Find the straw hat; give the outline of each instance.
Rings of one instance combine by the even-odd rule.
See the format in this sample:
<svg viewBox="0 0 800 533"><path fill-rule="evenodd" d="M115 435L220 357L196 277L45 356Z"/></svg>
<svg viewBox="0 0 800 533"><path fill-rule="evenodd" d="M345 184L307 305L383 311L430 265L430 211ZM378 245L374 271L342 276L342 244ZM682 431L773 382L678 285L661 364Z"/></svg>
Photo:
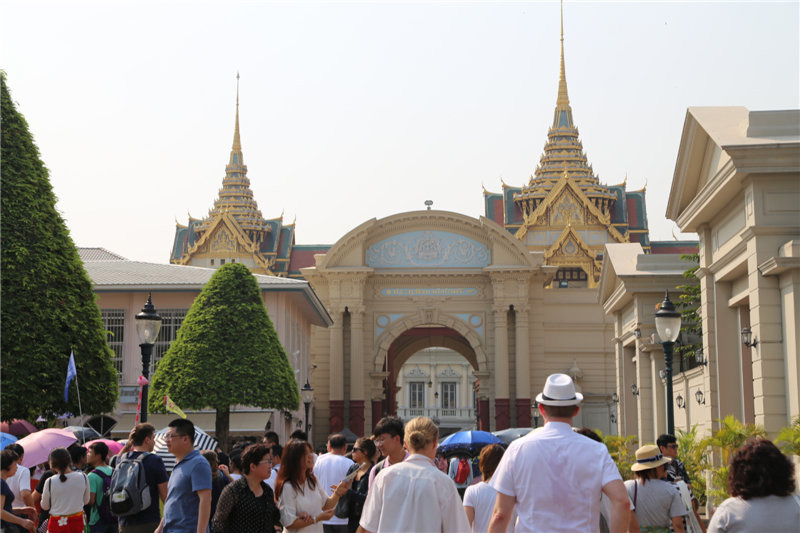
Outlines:
<svg viewBox="0 0 800 533"><path fill-rule="evenodd" d="M583 399L583 395L575 391L575 387L572 379L567 374L551 374L547 379L543 392L536 397L536 402L544 405L559 406L567 406L578 405Z"/></svg>
<svg viewBox="0 0 800 533"><path fill-rule="evenodd" d="M647 445L639 448L635 453L636 459L636 463L631 466L631 471L639 471L656 468L670 462L671 458L667 457L663 457L657 445Z"/></svg>

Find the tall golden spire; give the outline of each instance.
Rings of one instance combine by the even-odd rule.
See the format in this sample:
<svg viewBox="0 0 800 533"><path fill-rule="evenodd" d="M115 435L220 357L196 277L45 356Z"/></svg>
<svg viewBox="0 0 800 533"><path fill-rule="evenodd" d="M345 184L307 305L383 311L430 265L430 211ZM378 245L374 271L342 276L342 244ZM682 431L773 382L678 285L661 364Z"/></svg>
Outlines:
<svg viewBox="0 0 800 533"><path fill-rule="evenodd" d="M235 129L232 150L235 151L240 152L241 148L239 128L239 79L240 77L238 71L236 77L237 81L236 100ZM562 72L563 70L563 44L562 46Z"/></svg>
<svg viewBox="0 0 800 533"><path fill-rule="evenodd" d="M560 44L561 48L560 65L560 73L558 93L557 106L569 106L569 102L565 72L564 45L564 36L563 13L563 0L561 0L561 27Z"/></svg>

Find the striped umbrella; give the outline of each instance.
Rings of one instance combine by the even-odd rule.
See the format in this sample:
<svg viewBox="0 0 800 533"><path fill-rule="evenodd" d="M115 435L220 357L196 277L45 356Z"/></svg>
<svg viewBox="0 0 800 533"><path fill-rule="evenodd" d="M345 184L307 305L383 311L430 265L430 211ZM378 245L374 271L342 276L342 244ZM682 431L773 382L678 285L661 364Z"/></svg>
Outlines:
<svg viewBox="0 0 800 533"><path fill-rule="evenodd" d="M154 453L161 457L167 471L171 472L177 462L175 456L168 451L165 436L169 428L165 428L156 432L155 437L155 442ZM195 427L194 449L199 450L215 450L218 444L217 440L207 434L196 426Z"/></svg>

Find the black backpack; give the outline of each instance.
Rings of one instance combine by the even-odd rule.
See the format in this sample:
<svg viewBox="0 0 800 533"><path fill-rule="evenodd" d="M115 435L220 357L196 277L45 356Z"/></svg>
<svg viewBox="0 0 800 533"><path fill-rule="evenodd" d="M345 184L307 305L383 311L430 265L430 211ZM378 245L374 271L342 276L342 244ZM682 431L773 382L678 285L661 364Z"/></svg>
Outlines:
<svg viewBox="0 0 800 533"><path fill-rule="evenodd" d="M111 511L115 516L130 516L150 507L151 503L151 497L150 490L147 484L143 461L150 453L145 451L132 460L127 454L119 460L111 480L111 485L109 502Z"/></svg>
<svg viewBox="0 0 800 533"><path fill-rule="evenodd" d="M91 473L98 475L102 480L102 501L97 507L100 521L105 524L114 524L118 522L110 510L110 489L112 476L106 474L96 467Z"/></svg>

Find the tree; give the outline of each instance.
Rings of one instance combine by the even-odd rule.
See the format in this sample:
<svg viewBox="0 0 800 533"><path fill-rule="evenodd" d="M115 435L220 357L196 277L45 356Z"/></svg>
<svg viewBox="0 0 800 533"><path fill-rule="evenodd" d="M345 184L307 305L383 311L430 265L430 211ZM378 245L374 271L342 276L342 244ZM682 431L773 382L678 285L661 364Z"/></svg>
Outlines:
<svg viewBox="0 0 800 533"><path fill-rule="evenodd" d="M686 334L687 343L676 345L676 352L681 358L681 371L684 367L683 359L694 357L696 351L702 347L702 321L698 312L701 304L701 290L696 272L699 267L699 254L682 254L681 260L694 264L682 274L688 284L677 287L681 292L678 301L678 306L681 310L682 324L681 332ZM699 338L699 342L692 341Z"/></svg>
<svg viewBox="0 0 800 533"><path fill-rule="evenodd" d="M729 415L719 421L719 429L713 432L712 436L702 440L700 446L704 448L711 446L719 455L717 466L711 469L711 487L707 487L707 496L717 505L727 497L727 481L730 462L734 454L751 437L766 437L766 431L762 426L754 424L745 424L737 419L733 415Z"/></svg>
<svg viewBox="0 0 800 533"><path fill-rule="evenodd" d="M0 112L3 120L0 128L2 171L1 185L2 205L0 232L2 236L2 310L2 339L1 343L2 389L0 397L3 419L44 417L53 418L66 412L80 413L74 380L70 389L69 402L64 401L64 386L70 352L74 350L83 413L94 414L112 411L118 397L117 376L92 285L63 219L56 209L56 199L49 180L49 173L42 161L25 119L16 109L6 84L5 74L0 72Z"/></svg>
<svg viewBox="0 0 800 533"><path fill-rule="evenodd" d="M148 404L152 411L164 411L164 395L168 395L179 407L193 409L214 408L216 412L216 436L221 446L227 450L230 410L231 405L239 405L292 410L299 406L299 394L295 375L264 306L258 286L252 273L241 263L230 263L217 270L189 309L175 340L159 364L152 380L152 393Z"/></svg>

